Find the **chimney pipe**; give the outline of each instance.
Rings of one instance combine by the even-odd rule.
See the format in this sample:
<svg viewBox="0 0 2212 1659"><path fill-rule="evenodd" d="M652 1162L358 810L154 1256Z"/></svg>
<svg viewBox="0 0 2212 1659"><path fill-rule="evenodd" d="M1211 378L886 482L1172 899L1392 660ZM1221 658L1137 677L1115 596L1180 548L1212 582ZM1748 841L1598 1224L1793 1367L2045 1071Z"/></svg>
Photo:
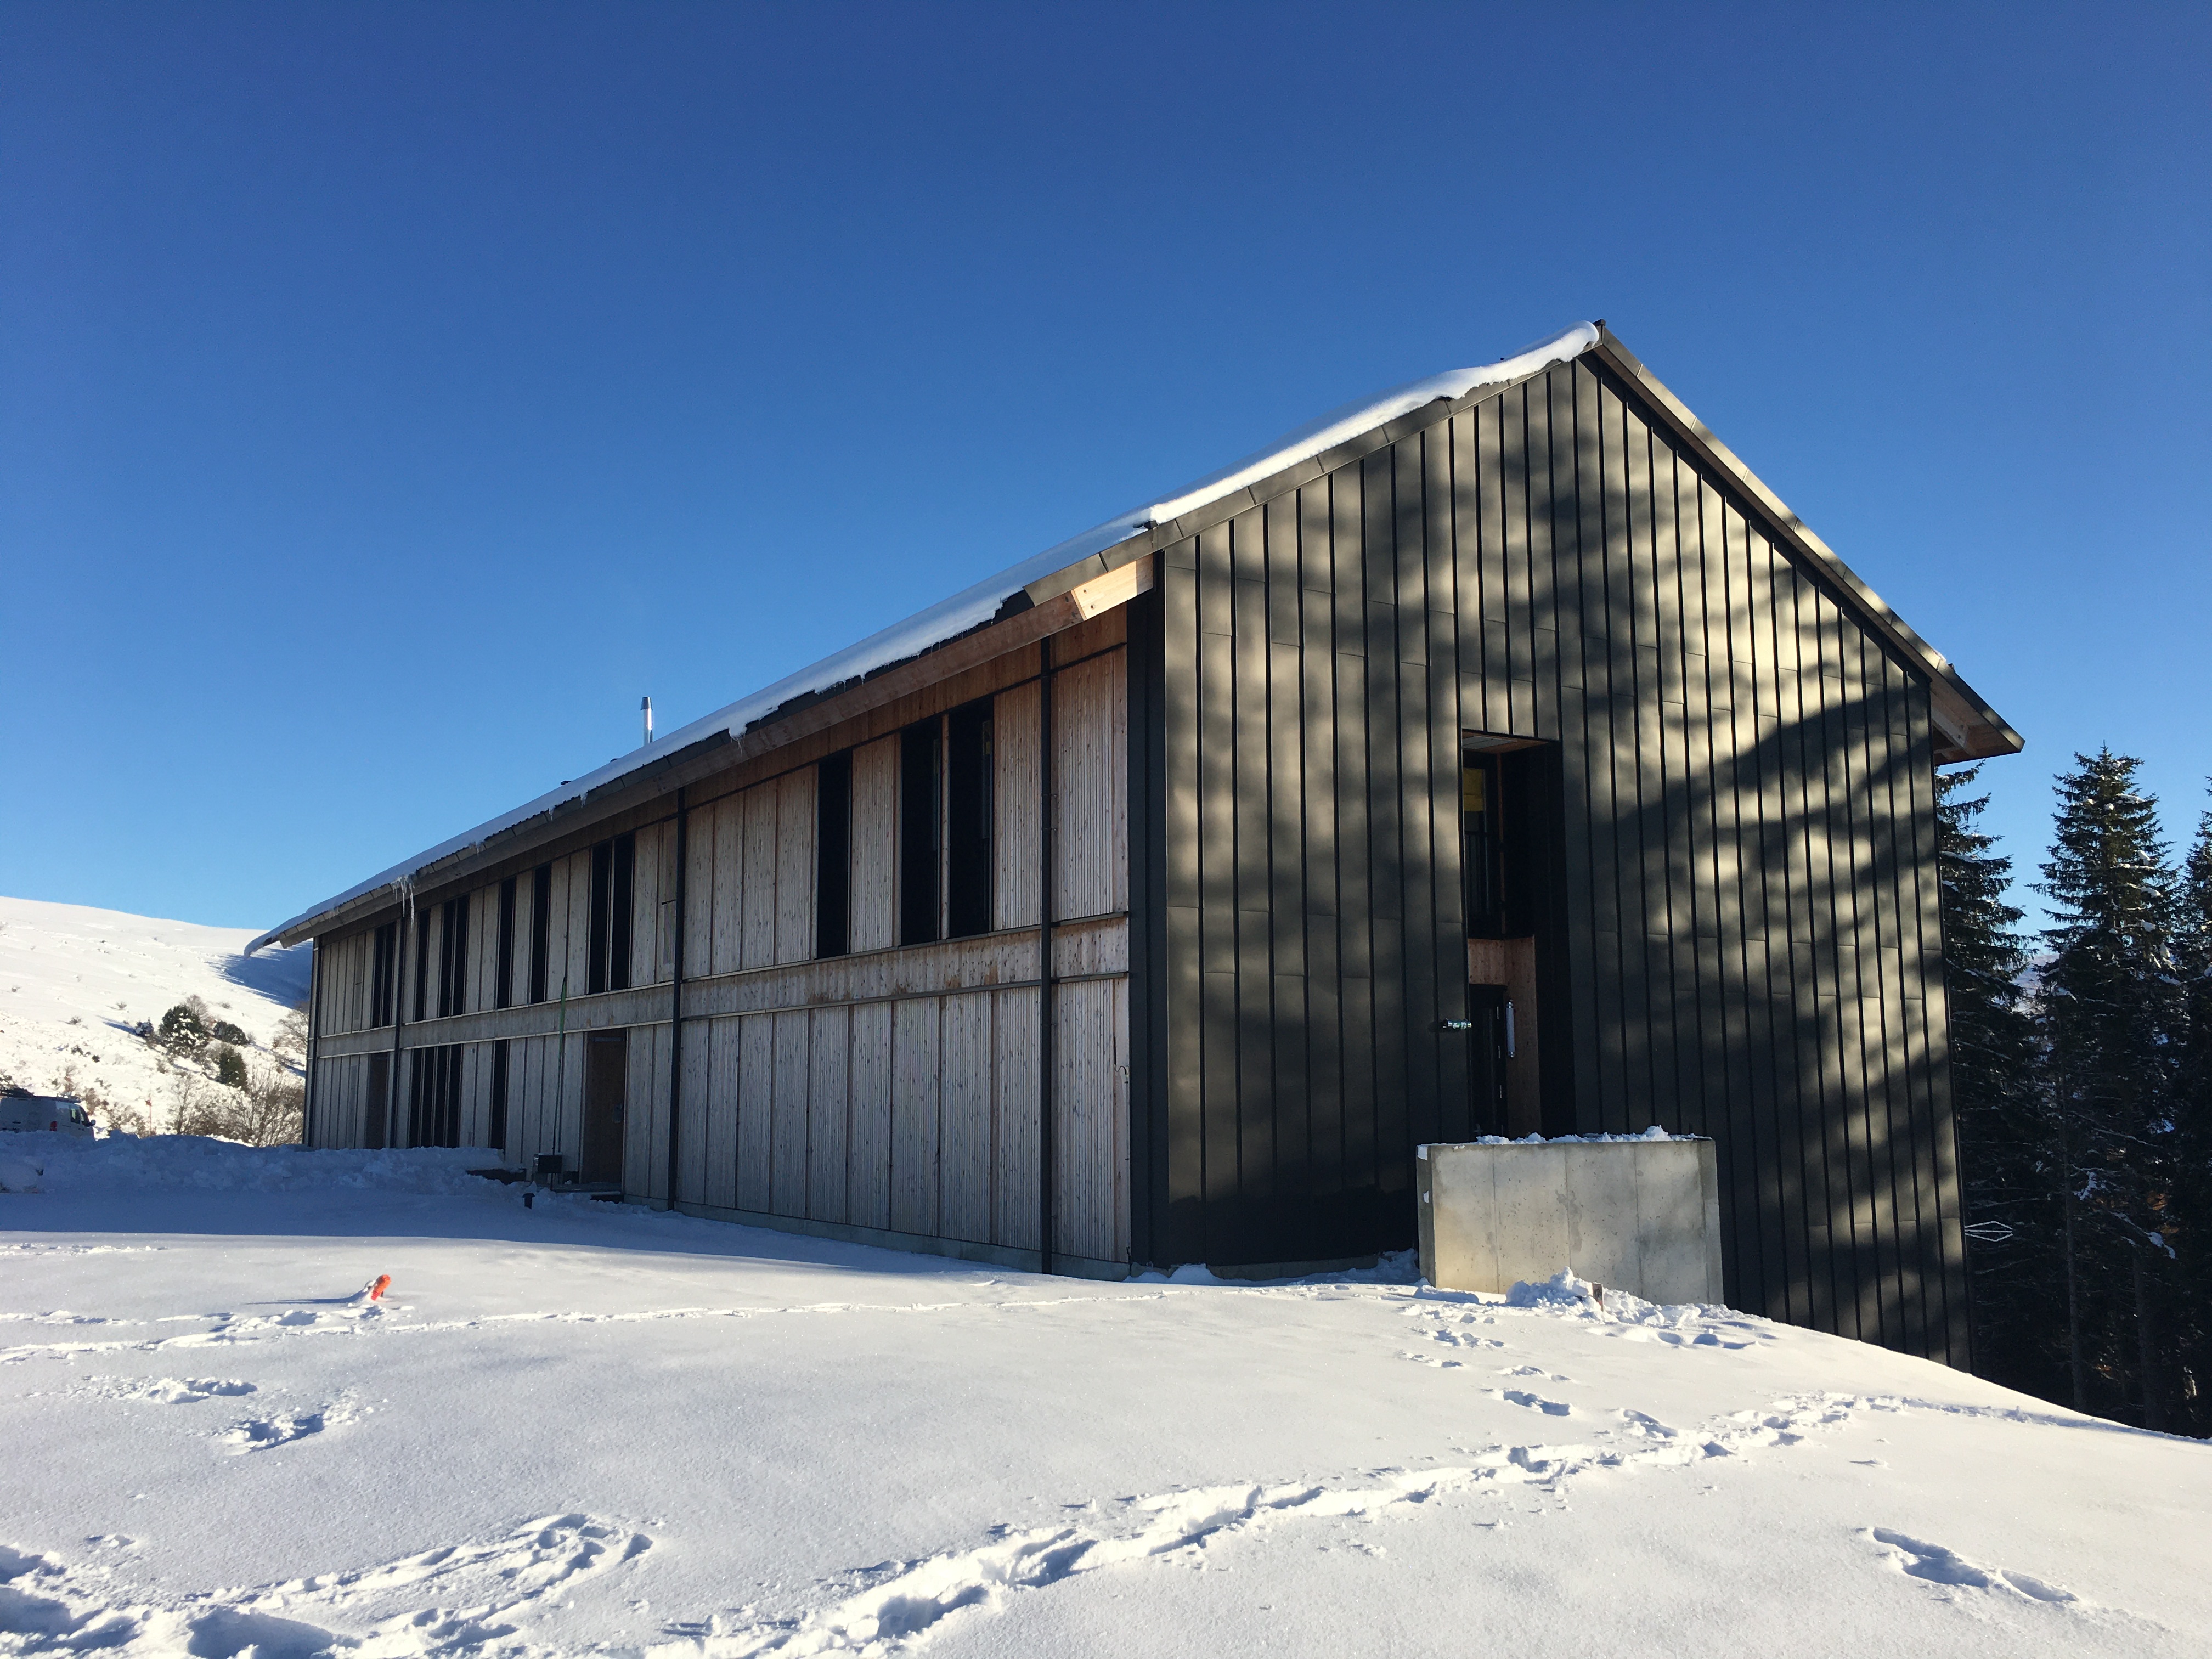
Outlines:
<svg viewBox="0 0 2212 1659"><path fill-rule="evenodd" d="M653 721L652 704L648 695L641 699L643 734L642 742L644 746L650 746L653 738Z"/></svg>

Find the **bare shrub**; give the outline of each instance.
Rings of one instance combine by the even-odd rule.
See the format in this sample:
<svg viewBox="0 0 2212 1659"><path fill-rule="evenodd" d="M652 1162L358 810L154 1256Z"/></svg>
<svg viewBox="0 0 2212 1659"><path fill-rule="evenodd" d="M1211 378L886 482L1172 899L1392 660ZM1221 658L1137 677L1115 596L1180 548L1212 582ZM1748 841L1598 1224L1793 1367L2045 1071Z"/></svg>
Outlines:
<svg viewBox="0 0 2212 1659"><path fill-rule="evenodd" d="M307 1057L309 1033L307 1001L303 1000L291 1006L280 1022L270 1042L270 1051L281 1061L292 1067L303 1067Z"/></svg>
<svg viewBox="0 0 2212 1659"><path fill-rule="evenodd" d="M305 1092L303 1081L285 1069L262 1065L245 1068L248 1073L243 1087L226 1087L190 1073L177 1073L172 1133L216 1137L258 1146L296 1144L301 1137Z"/></svg>

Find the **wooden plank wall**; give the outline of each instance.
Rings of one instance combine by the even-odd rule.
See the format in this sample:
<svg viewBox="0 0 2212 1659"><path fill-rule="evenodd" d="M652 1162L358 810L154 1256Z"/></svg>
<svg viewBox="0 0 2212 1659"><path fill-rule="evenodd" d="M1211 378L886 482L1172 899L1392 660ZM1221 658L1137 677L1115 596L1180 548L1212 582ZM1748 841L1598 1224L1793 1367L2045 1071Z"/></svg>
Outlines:
<svg viewBox="0 0 2212 1659"><path fill-rule="evenodd" d="M1152 1057L1164 1184L1146 1212L1161 1260L1312 1260L1411 1238L1411 1151L1463 1118L1465 1049L1435 1024L1462 1015L1465 954L1455 810L1458 732L1510 732L1559 745L1565 1006L1543 1007L1547 1131L1689 1130L1714 1136L1723 1170L1726 1279L1735 1305L1962 1364L1966 1327L1937 926L1929 691L1778 544L1757 513L1680 454L1632 392L1584 358L1492 397L1164 550L1160 586L1166 942L1157 989L1172 1057Z"/></svg>
<svg viewBox="0 0 2212 1659"><path fill-rule="evenodd" d="M684 1202L1022 1250L1037 1249L1039 1217L1039 697L1034 659L1000 678L994 710L994 935L896 949L896 733L854 744L850 957L815 963L816 771L807 764L719 794L696 787L686 823L684 1112L678 1197ZM1070 925L1059 940L1054 1053L1056 1253L1098 1263L1130 1260L1126 913L1128 902L1127 682L1124 617L1111 611L1060 637L1054 689L1055 919ZM430 973L426 1007L435 1015L442 895L417 901L433 918L422 961L408 927L404 1048L463 1042L463 1141L482 1146L489 1135L493 1030L510 1042L507 1158L576 1152L581 1135L581 1036L618 997L630 1024L624 1189L665 1200L672 1042L665 1002L641 1002L637 991L587 996L590 854L586 845L550 860L547 1002L528 1007L533 879L527 867L517 876L514 1007L485 1019L496 1003L498 883L489 880L470 894L467 1023L411 1019L416 976ZM632 988L667 984L675 951L676 826L672 817L635 830ZM321 1063L335 1103L371 1046L389 1042L390 1027ZM319 1098L319 1135L357 1145L361 1113ZM909 720L968 699L957 684L911 701ZM333 941L331 963L350 963L349 939ZM405 1083L395 1121L404 1130Z"/></svg>

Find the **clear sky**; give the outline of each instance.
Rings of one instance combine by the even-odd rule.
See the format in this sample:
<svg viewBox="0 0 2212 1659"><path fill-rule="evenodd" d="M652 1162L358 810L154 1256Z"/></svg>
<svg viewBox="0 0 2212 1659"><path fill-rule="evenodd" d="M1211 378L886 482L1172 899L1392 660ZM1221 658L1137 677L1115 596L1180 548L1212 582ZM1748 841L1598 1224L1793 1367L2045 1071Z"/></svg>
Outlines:
<svg viewBox="0 0 2212 1659"><path fill-rule="evenodd" d="M2027 754L1988 766L1995 825L2025 866L2042 856L2054 770L2102 743L2141 756L2178 834L2194 825L2212 766L2206 302L2212 298L2212 9L2013 5L1869 8L1328 6L0 5L0 892L259 927L635 745L641 693L667 730L1345 401L1601 317L2028 738Z"/></svg>

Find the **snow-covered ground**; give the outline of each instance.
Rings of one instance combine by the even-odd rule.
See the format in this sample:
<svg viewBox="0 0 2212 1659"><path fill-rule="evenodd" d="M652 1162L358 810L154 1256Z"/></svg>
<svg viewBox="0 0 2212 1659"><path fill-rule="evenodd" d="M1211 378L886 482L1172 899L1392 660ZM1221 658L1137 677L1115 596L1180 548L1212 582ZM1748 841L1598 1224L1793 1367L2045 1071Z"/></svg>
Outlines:
<svg viewBox="0 0 2212 1659"><path fill-rule="evenodd" d="M516 1653L1103 1655L2202 1655L2212 1618L2212 1449L2078 1417L1922 1361L1714 1309L1528 1305L1387 1282L1246 1285L1053 1279L709 1223L576 1198L538 1198L466 1176L471 1153L261 1152L191 1139L61 1144L21 1137L46 1164L46 1191L0 1197L0 1650L238 1655ZM354 1297L379 1273L393 1281L380 1304Z"/></svg>
<svg viewBox="0 0 2212 1659"><path fill-rule="evenodd" d="M107 1101L165 1108L174 1085L158 1052L129 1034L140 1021L157 1022L167 1010L195 994L205 1000L213 1017L233 1023L265 1047L287 1011L307 995L310 949L270 950L249 958L240 954L254 930L215 927L79 906L0 896L0 1073L37 1093L93 1091Z"/></svg>

